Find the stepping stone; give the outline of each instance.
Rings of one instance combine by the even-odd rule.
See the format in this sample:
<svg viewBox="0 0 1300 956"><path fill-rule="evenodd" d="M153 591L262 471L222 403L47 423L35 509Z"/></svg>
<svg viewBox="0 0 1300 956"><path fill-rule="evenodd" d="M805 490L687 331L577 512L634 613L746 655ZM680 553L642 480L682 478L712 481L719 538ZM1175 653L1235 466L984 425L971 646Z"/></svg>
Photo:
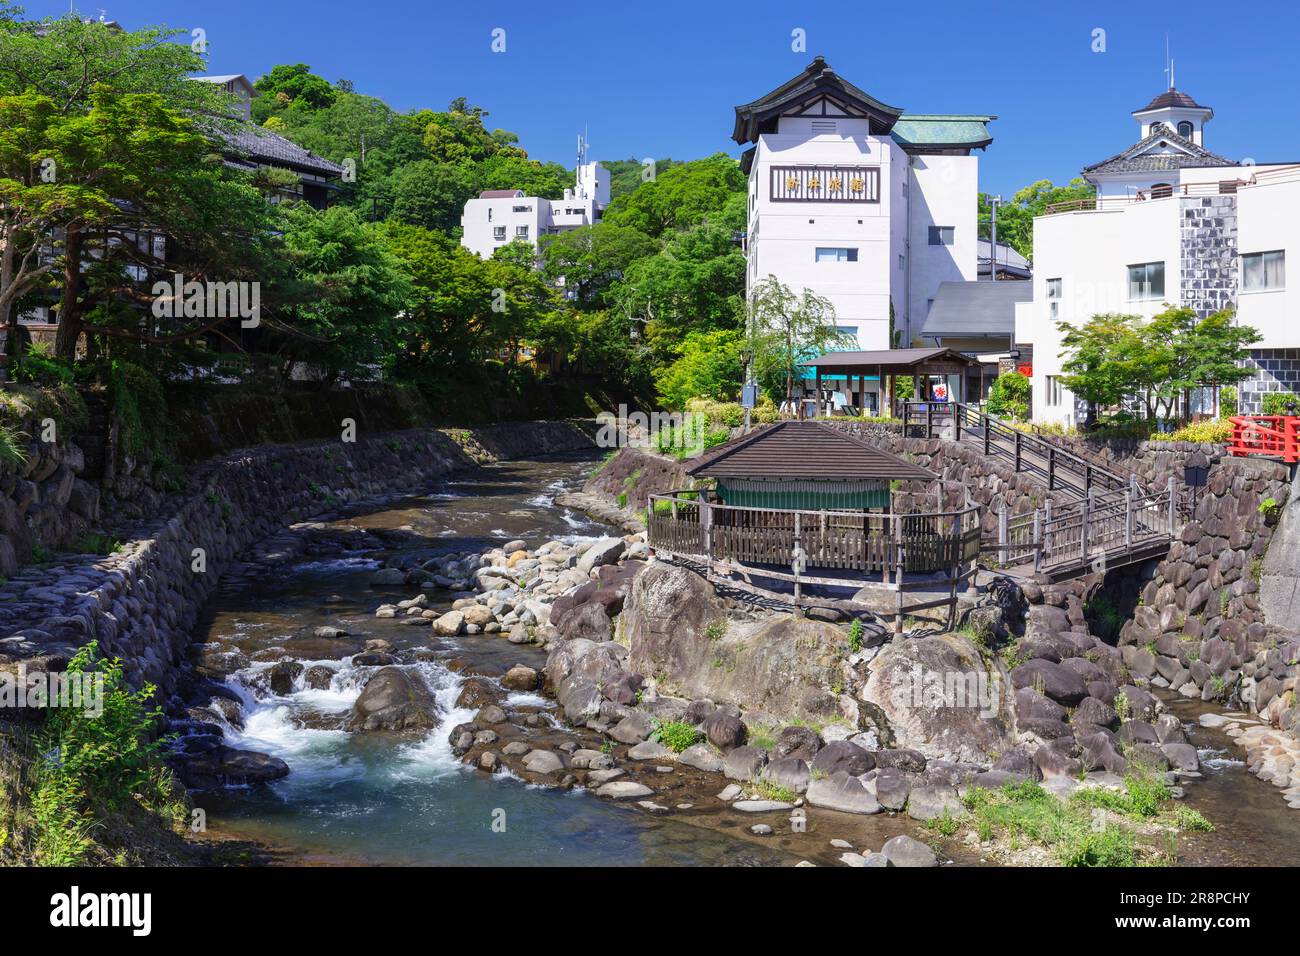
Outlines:
<svg viewBox="0 0 1300 956"><path fill-rule="evenodd" d="M756 835L763 836L772 835L773 831L771 826L764 824L757 824L750 827L750 831Z"/></svg>
<svg viewBox="0 0 1300 956"><path fill-rule="evenodd" d="M1221 715L1212 713L1206 713L1199 716L1199 722L1200 726L1208 728L1220 728L1224 726L1228 723L1228 719Z"/></svg>
<svg viewBox="0 0 1300 956"><path fill-rule="evenodd" d="M717 794L717 798L725 802L730 802L735 800L743 793L743 789L738 784L730 784Z"/></svg>
<svg viewBox="0 0 1300 956"><path fill-rule="evenodd" d="M616 800L633 799L651 796L654 792L651 788L633 781L616 781L604 784L596 790L596 795Z"/></svg>
<svg viewBox="0 0 1300 956"><path fill-rule="evenodd" d="M847 841L840 839L834 839L830 841L830 845L834 848L846 850L853 850L853 845Z"/></svg>
<svg viewBox="0 0 1300 956"><path fill-rule="evenodd" d="M638 801L638 806L652 813L665 813L669 812L669 808L648 800Z"/></svg>
<svg viewBox="0 0 1300 956"><path fill-rule="evenodd" d="M587 779L597 784L604 784L625 775L626 771L620 768L605 769L588 772Z"/></svg>

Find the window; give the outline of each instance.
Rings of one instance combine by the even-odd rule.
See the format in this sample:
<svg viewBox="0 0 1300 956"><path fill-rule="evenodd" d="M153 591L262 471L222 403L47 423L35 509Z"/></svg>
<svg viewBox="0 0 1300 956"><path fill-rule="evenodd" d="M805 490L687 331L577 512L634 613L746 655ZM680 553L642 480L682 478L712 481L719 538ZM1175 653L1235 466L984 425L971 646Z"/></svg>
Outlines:
<svg viewBox="0 0 1300 956"><path fill-rule="evenodd" d="M954 237L955 227L947 226L929 226L929 245L943 245L950 246L954 244Z"/></svg>
<svg viewBox="0 0 1300 956"><path fill-rule="evenodd" d="M516 205L512 207L512 212L517 213L526 213L532 211L532 205Z"/></svg>
<svg viewBox="0 0 1300 956"><path fill-rule="evenodd" d="M525 225L520 226L516 226L515 233L516 238L528 239L529 235L529 226Z"/></svg>
<svg viewBox="0 0 1300 956"><path fill-rule="evenodd" d="M1151 195L1153 199L1166 198L1170 197L1173 192L1173 188L1171 184L1167 183L1157 183L1152 185L1151 190Z"/></svg>
<svg viewBox="0 0 1300 956"><path fill-rule="evenodd" d="M1046 280L1046 293L1049 306L1049 315L1051 319L1056 320L1059 315L1059 306L1062 295L1062 278L1051 278Z"/></svg>
<svg viewBox="0 0 1300 956"><path fill-rule="evenodd" d="M1260 291L1281 289L1285 287L1285 264L1283 251L1270 251L1242 255L1242 287L1244 291Z"/></svg>
<svg viewBox="0 0 1300 956"><path fill-rule="evenodd" d="M1045 376L1045 404L1048 406L1059 406L1063 403L1062 385L1058 376Z"/></svg>
<svg viewBox="0 0 1300 956"><path fill-rule="evenodd" d="M494 239L500 241L504 241L506 237L506 226L496 226L493 230Z"/></svg>
<svg viewBox="0 0 1300 956"><path fill-rule="evenodd" d="M1178 124L1177 129L1179 135L1189 140L1192 138L1194 130L1192 122L1184 121Z"/></svg>
<svg viewBox="0 0 1300 956"><path fill-rule="evenodd" d="M817 247L815 251L815 261L819 263L824 262L858 262L858 248L828 247Z"/></svg>
<svg viewBox="0 0 1300 956"><path fill-rule="evenodd" d="M1161 300L1164 296L1164 262L1155 262L1128 266L1129 301Z"/></svg>

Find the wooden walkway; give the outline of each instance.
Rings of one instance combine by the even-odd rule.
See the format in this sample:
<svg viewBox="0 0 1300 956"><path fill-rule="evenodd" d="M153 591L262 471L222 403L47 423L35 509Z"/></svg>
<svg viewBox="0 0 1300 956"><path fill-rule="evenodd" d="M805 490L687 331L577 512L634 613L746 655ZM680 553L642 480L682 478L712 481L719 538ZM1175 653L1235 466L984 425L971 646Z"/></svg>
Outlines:
<svg viewBox="0 0 1300 956"><path fill-rule="evenodd" d="M1044 507L1020 515L999 514L996 537L986 538L982 549L993 554L995 563L1007 569L1043 573L1057 581L1143 562L1166 554L1180 527L1176 489L1173 479L1162 489L1145 488L1134 473L1123 473L1113 464L1084 457L1040 436L1028 433L962 403L909 403L905 406L904 423L906 433L972 444L988 456L1009 463L1016 472L1031 476L1049 491L1059 492L1070 500L1063 505L1045 501Z"/></svg>

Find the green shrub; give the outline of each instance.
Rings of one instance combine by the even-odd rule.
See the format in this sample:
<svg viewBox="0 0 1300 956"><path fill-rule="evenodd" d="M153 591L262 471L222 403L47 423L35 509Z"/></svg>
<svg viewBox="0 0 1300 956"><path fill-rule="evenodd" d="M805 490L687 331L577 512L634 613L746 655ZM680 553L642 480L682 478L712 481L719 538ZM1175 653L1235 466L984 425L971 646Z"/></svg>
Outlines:
<svg viewBox="0 0 1300 956"><path fill-rule="evenodd" d="M1189 424L1172 432L1152 434L1151 441L1183 441L1201 443L1226 444L1230 441L1232 432L1232 423L1225 419L1206 420Z"/></svg>
<svg viewBox="0 0 1300 956"><path fill-rule="evenodd" d="M28 458L24 433L12 426L0 424L0 462L16 469L26 465Z"/></svg>
<svg viewBox="0 0 1300 956"><path fill-rule="evenodd" d="M1277 501L1273 498L1269 497L1260 502L1258 509L1259 514L1265 519L1266 523L1271 524L1275 522L1281 511L1281 507Z"/></svg>
<svg viewBox="0 0 1300 956"><path fill-rule="evenodd" d="M993 415L1009 417L1019 420L1027 418L1032 390L1029 378L1018 371L1011 371L1000 375L995 379L990 389L988 400L988 412Z"/></svg>
<svg viewBox="0 0 1300 956"><path fill-rule="evenodd" d="M1275 416L1280 415L1295 414L1300 408L1300 399L1292 392L1277 392L1275 393L1265 393L1262 400L1262 414Z"/></svg>
<svg viewBox="0 0 1300 956"><path fill-rule="evenodd" d="M1238 389L1234 386L1224 386L1220 388L1219 397L1220 417L1226 418L1238 414Z"/></svg>
<svg viewBox="0 0 1300 956"><path fill-rule="evenodd" d="M855 654L862 649L863 624L861 618L855 618L850 625L848 638L850 651Z"/></svg>
<svg viewBox="0 0 1300 956"><path fill-rule="evenodd" d="M141 810L159 817L172 828L181 825L186 809L165 762L164 741L155 735L162 714L161 707L149 706L155 690L151 684L134 691L125 682L121 660L99 658L96 642L92 641L75 654L67 666L68 675L99 674L102 678L102 710L98 713L88 707L54 707L47 710L45 723L37 738L38 758L34 768L32 807L37 858L44 866L84 865L90 859L101 820L110 813L125 814Z"/></svg>
<svg viewBox="0 0 1300 956"><path fill-rule="evenodd" d="M693 725L679 721L670 721L659 724L654 734L656 740L674 752L680 753L699 741L701 737L700 731Z"/></svg>

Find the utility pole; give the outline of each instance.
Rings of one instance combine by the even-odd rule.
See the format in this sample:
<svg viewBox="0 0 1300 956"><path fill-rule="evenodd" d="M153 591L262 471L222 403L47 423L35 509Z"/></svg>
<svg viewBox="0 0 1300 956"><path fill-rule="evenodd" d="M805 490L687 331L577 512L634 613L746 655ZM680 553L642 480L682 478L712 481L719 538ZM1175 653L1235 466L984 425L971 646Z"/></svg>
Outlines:
<svg viewBox="0 0 1300 956"><path fill-rule="evenodd" d="M996 281L996 256L997 234L997 211L1002 199L1001 195L994 196L990 195L988 199L990 207L991 220L990 243L990 281Z"/></svg>

